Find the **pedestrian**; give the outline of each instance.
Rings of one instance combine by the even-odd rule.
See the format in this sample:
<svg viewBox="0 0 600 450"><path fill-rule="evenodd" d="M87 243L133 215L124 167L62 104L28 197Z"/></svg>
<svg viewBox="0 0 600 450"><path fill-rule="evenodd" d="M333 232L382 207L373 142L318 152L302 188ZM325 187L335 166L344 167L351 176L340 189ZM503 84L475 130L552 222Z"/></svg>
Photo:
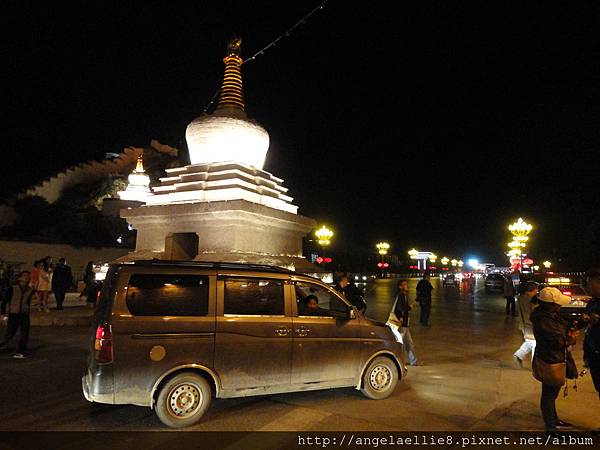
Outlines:
<svg viewBox="0 0 600 450"><path fill-rule="evenodd" d="M408 296L409 289L407 280L403 279L398 282L397 287L398 290L395 296L395 300L388 320L388 325L397 336L399 335L404 350L407 354L409 364L413 366L419 365L417 358L414 352L414 345L409 328L409 313L412 308Z"/></svg>
<svg viewBox="0 0 600 450"><path fill-rule="evenodd" d="M52 279L52 290L55 296L57 305L56 310L62 310L65 296L68 289L72 286L73 280L72 270L66 263L65 258L60 258L53 272Z"/></svg>
<svg viewBox="0 0 600 450"><path fill-rule="evenodd" d="M42 260L37 260L33 262L33 268L31 269L30 280L30 285L34 290L34 298L38 311L42 311L42 307L40 301L37 291L39 283L39 278L40 272L42 268Z"/></svg>
<svg viewBox="0 0 600 450"><path fill-rule="evenodd" d="M584 341L584 358L585 366L589 369L593 382L595 388L598 393L600 400L600 268L589 269L586 275L586 288L592 299L588 302L583 318L587 326L586 327Z"/></svg>
<svg viewBox="0 0 600 450"><path fill-rule="evenodd" d="M346 299L360 311L364 313L366 309L366 303L363 296L362 291L353 284L351 284L347 275L341 275L338 280L336 284L334 285L334 289L343 294ZM339 308L335 308L331 305L329 309L341 309Z"/></svg>
<svg viewBox="0 0 600 450"><path fill-rule="evenodd" d="M51 278L52 276L51 258L47 257L41 260L41 265L38 270L39 270L38 280L37 287L37 295L39 299L39 303L40 309L44 310L45 312L49 312L48 302L49 296L51 290L52 282Z"/></svg>
<svg viewBox="0 0 600 450"><path fill-rule="evenodd" d="M89 261L84 269L84 273L83 280L85 284L84 288L80 294L80 298L85 296L88 303L96 301L93 299L89 298L94 296L91 295L92 291L92 286L95 280L94 265L93 261Z"/></svg>
<svg viewBox="0 0 600 450"><path fill-rule="evenodd" d="M18 283L10 288L10 298L8 308L8 324L4 340L0 344L0 349L6 349L9 343L19 330L20 336L17 352L12 355L15 358L27 358L27 353L30 322L30 316L31 300L35 291L30 284L30 271L23 271L19 274Z"/></svg>
<svg viewBox="0 0 600 450"><path fill-rule="evenodd" d="M514 353L513 358L516 365L521 368L525 357L529 352L533 361L533 359L536 343L533 331L533 327L530 318L532 312L539 302L536 297L539 291L539 284L533 281L527 281L519 284L519 290L520 294L517 299L517 306L519 321L519 327L523 334L524 341L518 350Z"/></svg>
<svg viewBox="0 0 600 450"><path fill-rule="evenodd" d="M429 318L431 310L431 305L432 301L431 294L432 290L434 289L430 282L430 277L428 273L425 273L422 280L419 281L416 287L417 297L416 301L420 304L420 321L421 325L425 326L429 326Z"/></svg>
<svg viewBox="0 0 600 450"><path fill-rule="evenodd" d="M560 315L560 307L570 303L571 298L561 293L559 289L552 287L546 287L539 292L540 305L531 312L531 319L536 346L533 362L533 373L535 378L542 382L540 405L546 432L553 433L560 429L572 427L570 423L558 419L555 402L561 388L565 384L567 376L567 366L574 363L568 347L575 344L575 332L570 330L568 322ZM570 374L570 378L577 377Z"/></svg>
<svg viewBox="0 0 600 450"><path fill-rule="evenodd" d="M515 301L515 287L510 273L506 273L504 277L504 295L506 299L506 313L507 317L510 314L516 318Z"/></svg>
<svg viewBox="0 0 600 450"><path fill-rule="evenodd" d="M0 315L6 315L6 309L9 299L9 291L11 283L11 278L12 274L9 266L5 261L1 260L0 263Z"/></svg>

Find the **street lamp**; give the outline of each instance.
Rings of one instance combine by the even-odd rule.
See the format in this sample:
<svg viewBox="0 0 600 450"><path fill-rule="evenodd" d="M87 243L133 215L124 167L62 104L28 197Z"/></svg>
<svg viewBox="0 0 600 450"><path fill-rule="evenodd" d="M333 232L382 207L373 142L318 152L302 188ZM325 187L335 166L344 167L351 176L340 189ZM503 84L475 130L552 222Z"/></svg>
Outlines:
<svg viewBox="0 0 600 450"><path fill-rule="evenodd" d="M546 270L549 269L550 269L551 265L552 265L551 262L546 260L542 263Z"/></svg>
<svg viewBox="0 0 600 450"><path fill-rule="evenodd" d="M450 261L452 266L455 267L457 266L458 261L455 259L453 259Z"/></svg>
<svg viewBox="0 0 600 450"><path fill-rule="evenodd" d="M447 265L450 260L448 259L450 258L444 257L441 260L441 261L443 265Z"/></svg>
<svg viewBox="0 0 600 450"><path fill-rule="evenodd" d="M520 270L522 270L523 260L523 256L521 250L526 245L525 242L529 239L528 235L530 234L534 227L519 217L517 221L508 226L508 230L510 231L513 236L514 247L509 244L511 248L511 252L509 252L509 257L512 252L516 258L517 256L520 261Z"/></svg>
<svg viewBox="0 0 600 450"><path fill-rule="evenodd" d="M315 236L317 237L319 245L323 247L325 247L329 245L334 234L332 230L328 229L324 224L321 228L315 231Z"/></svg>
<svg viewBox="0 0 600 450"><path fill-rule="evenodd" d="M388 267L390 265L387 263L385 263L384 258L386 254L387 254L390 247L390 244L386 242L380 242L375 245L381 258L381 262L377 266L381 268L381 274L383 279L384 271L384 269Z"/></svg>
<svg viewBox="0 0 600 450"><path fill-rule="evenodd" d="M437 255L436 255L433 253L432 252L429 256L429 259L431 263L435 263L437 260Z"/></svg>
<svg viewBox="0 0 600 450"><path fill-rule="evenodd" d="M460 259L457 263L458 267L461 268L464 266L464 262L461 260Z"/></svg>
<svg viewBox="0 0 600 450"><path fill-rule="evenodd" d="M381 242L377 244L376 243L376 247L378 251L378 253L382 256L383 256L387 254L390 247L390 245L386 242Z"/></svg>

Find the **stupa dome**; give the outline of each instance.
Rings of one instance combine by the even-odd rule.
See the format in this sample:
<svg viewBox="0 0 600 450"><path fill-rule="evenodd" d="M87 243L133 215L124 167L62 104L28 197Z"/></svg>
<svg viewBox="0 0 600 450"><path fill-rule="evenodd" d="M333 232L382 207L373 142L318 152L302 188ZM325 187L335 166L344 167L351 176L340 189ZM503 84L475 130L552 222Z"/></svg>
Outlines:
<svg viewBox="0 0 600 450"><path fill-rule="evenodd" d="M265 161L269 146L269 136L266 130L258 123L249 119L243 114L236 114L229 111L216 110L212 115L204 115L195 119L187 126L186 137L191 163L196 164L234 161L246 164L257 168L262 169Z"/></svg>
<svg viewBox="0 0 600 450"><path fill-rule="evenodd" d="M241 67L243 61L240 55L241 39L235 38L229 42L227 54L224 59L225 71L222 85L219 94L219 101L213 114L206 114L195 119L189 124L186 130L186 139L192 164L214 163L231 161L246 164L262 170L267 155L269 144L269 136L266 130L255 121L248 118L245 112Z"/></svg>

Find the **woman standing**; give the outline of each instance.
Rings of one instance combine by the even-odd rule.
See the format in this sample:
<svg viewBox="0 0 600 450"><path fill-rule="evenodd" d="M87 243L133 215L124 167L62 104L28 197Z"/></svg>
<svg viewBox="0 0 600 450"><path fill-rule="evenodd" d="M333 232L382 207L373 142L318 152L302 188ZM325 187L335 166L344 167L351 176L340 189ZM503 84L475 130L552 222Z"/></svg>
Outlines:
<svg viewBox="0 0 600 450"><path fill-rule="evenodd" d="M533 281L528 281L520 284L518 289L519 293L517 300L517 309L519 320L519 327L523 333L524 341L518 350L514 353L513 358L516 365L522 368L523 360L530 351L533 359L536 342L533 333L533 328L530 316L534 308L538 305L537 297L539 285Z"/></svg>
<svg viewBox="0 0 600 450"><path fill-rule="evenodd" d="M531 321L533 325L533 332L536 342L536 347L533 362L533 369L534 377L542 382L542 388L540 405L545 427L547 433L553 433L559 429L571 427L569 423L562 421L557 417L555 402L561 388L565 384L567 360L571 357L567 347L575 344L575 333L568 330L568 322L561 317L559 312L561 307L570 303L570 298L561 293L556 287L546 287L540 291L538 297L540 304L531 314Z"/></svg>
<svg viewBox="0 0 600 450"><path fill-rule="evenodd" d="M45 258L42 262L39 271L39 278L37 287L37 291L39 299L39 305L45 312L49 312L48 301L49 295L51 288L51 284L52 268L48 258Z"/></svg>

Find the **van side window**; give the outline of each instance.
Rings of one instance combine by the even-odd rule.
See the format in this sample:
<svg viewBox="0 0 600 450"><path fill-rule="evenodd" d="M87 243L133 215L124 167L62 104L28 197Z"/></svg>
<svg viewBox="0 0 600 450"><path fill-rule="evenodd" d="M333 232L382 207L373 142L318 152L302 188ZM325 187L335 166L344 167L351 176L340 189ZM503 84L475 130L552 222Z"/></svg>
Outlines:
<svg viewBox="0 0 600 450"><path fill-rule="evenodd" d="M197 275L168 275L146 274L135 274L130 277L127 290L126 301L127 306L132 315L141 316L206 316L208 311L208 277Z"/></svg>
<svg viewBox="0 0 600 450"><path fill-rule="evenodd" d="M332 310L339 311L343 311L347 310L347 306L331 291L319 285L310 283L296 282L295 287L296 298L299 316L317 316L326 317L331 316L328 312Z"/></svg>
<svg viewBox="0 0 600 450"><path fill-rule="evenodd" d="M224 314L241 315L285 315L285 310L284 305L283 282L280 280L258 279L252 278L226 278L224 282L225 287L224 292Z"/></svg>

